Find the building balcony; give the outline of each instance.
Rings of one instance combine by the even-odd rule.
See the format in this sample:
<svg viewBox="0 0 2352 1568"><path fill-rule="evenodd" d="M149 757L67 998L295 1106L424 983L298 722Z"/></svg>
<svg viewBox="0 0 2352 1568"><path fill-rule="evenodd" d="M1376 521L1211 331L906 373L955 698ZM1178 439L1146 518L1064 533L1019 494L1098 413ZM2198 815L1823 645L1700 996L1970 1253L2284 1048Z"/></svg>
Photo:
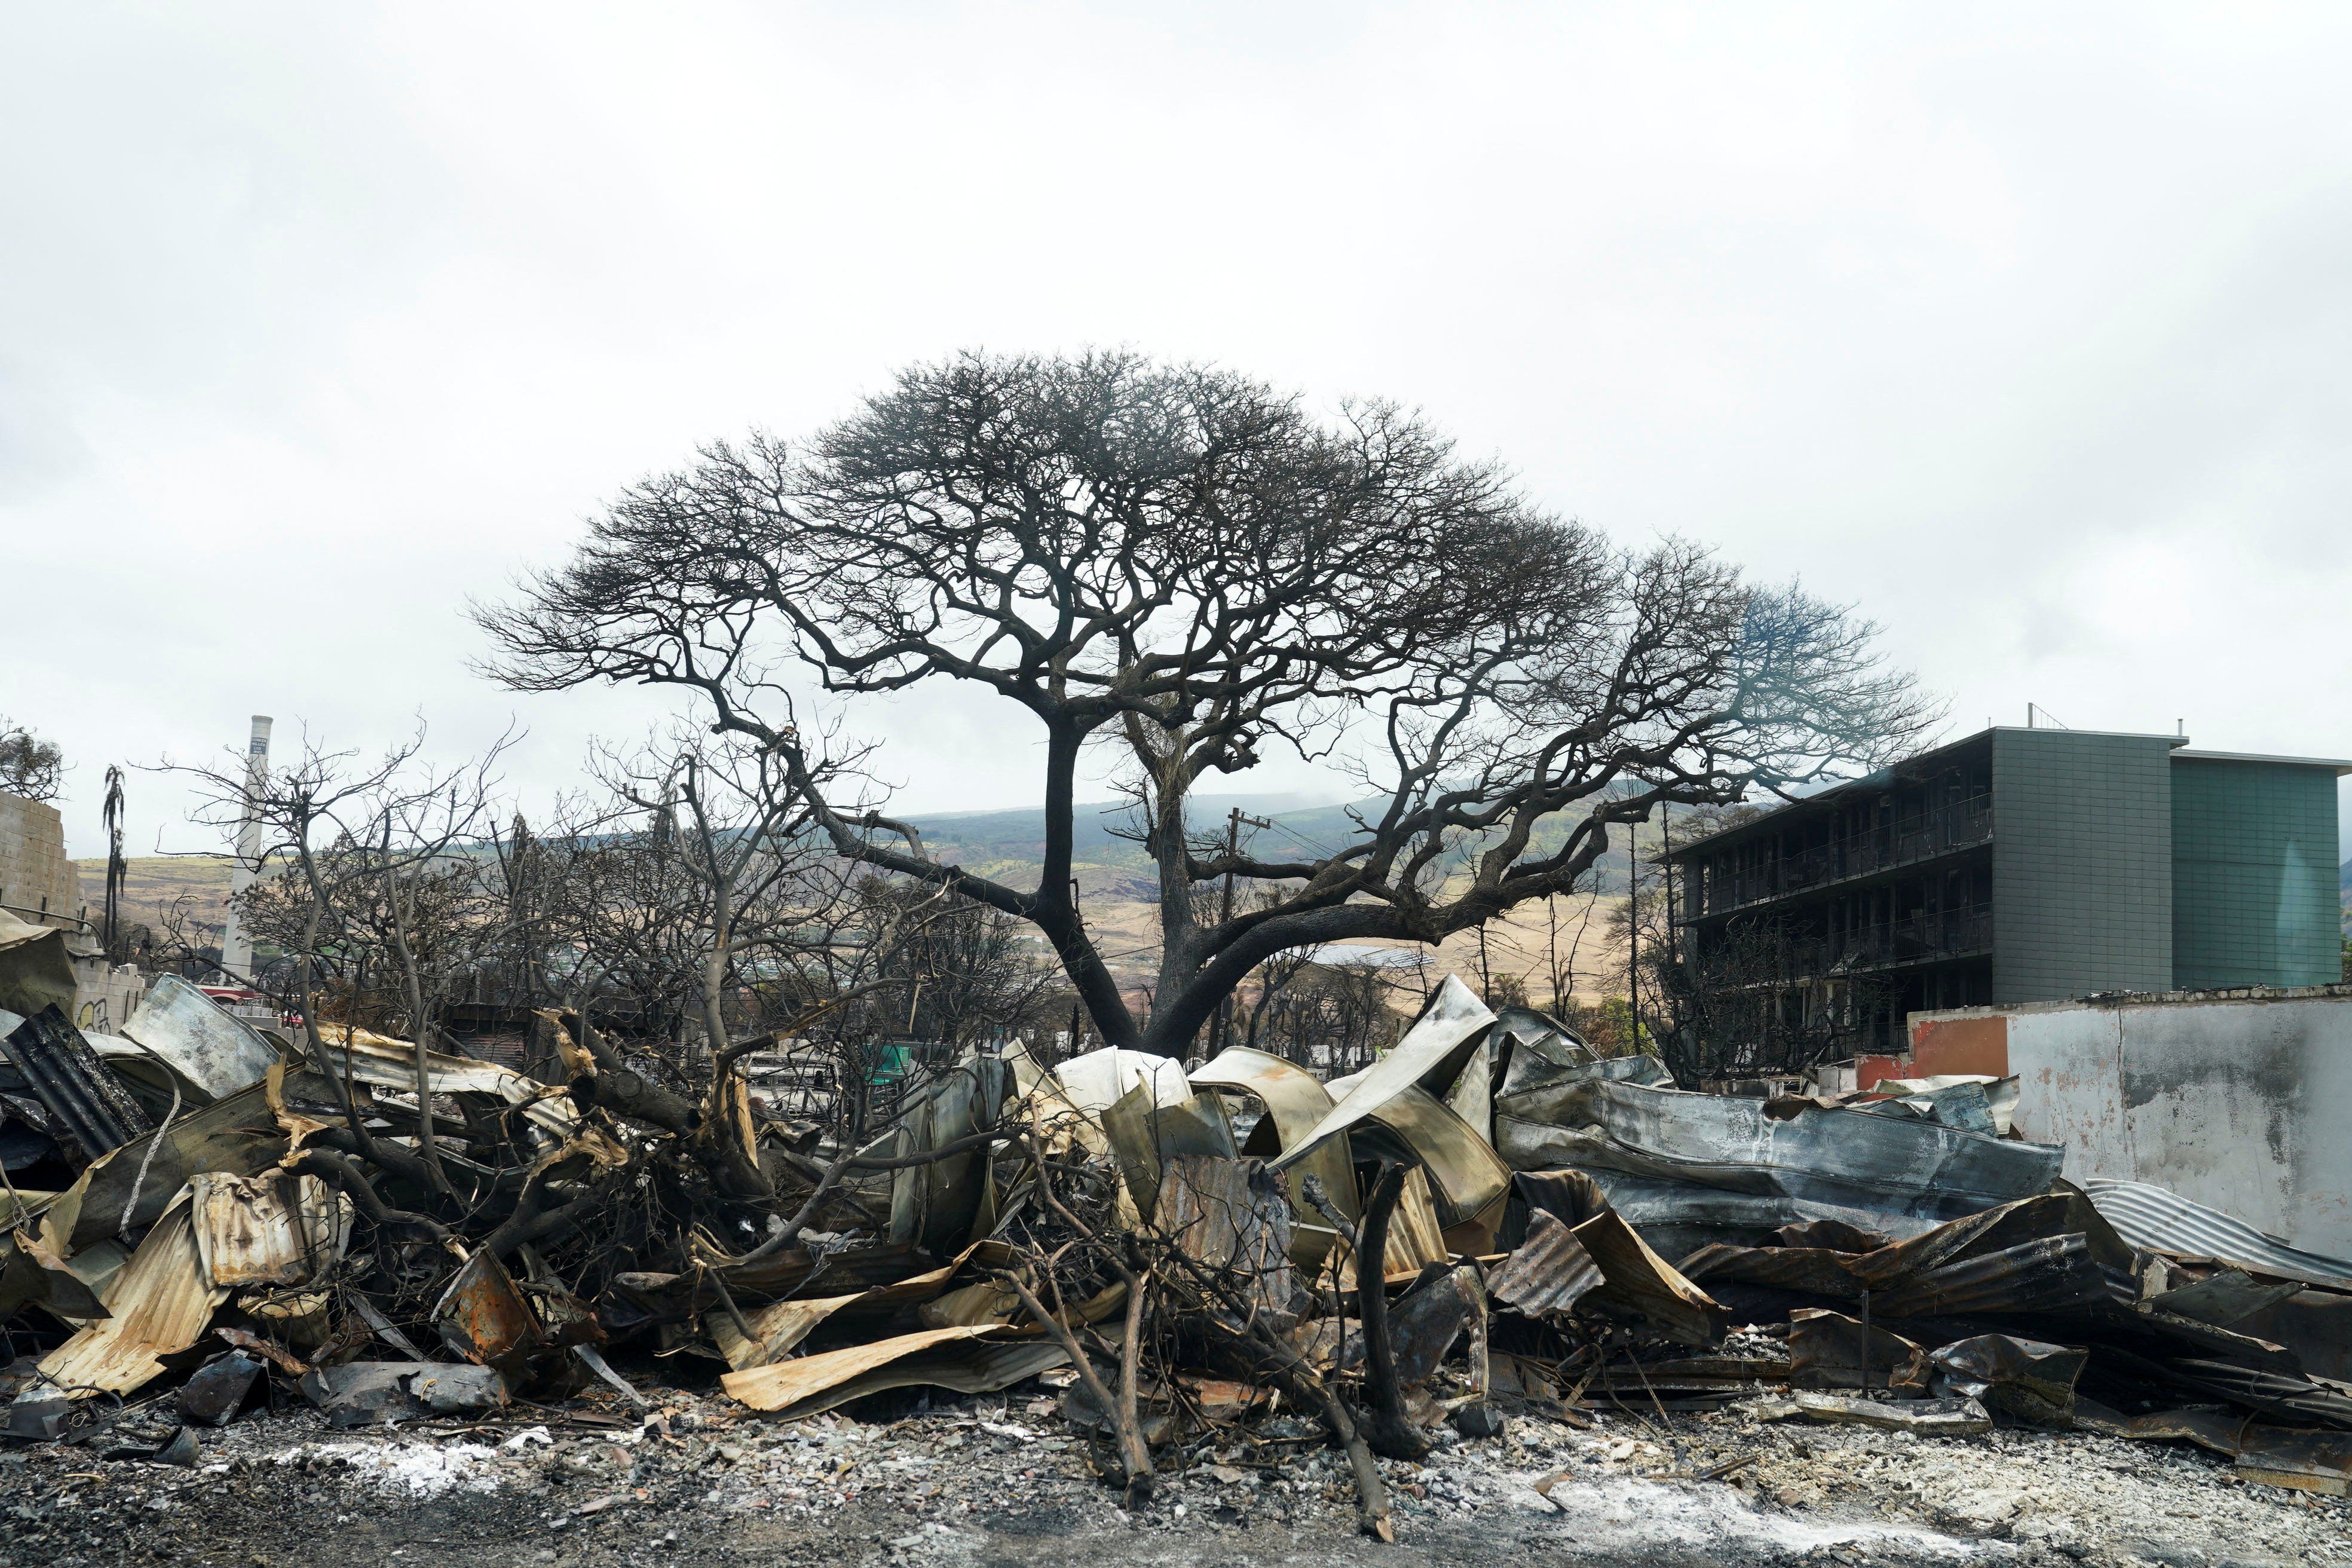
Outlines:
<svg viewBox="0 0 2352 1568"><path fill-rule="evenodd" d="M1845 836L1779 857L1766 866L1705 875L1703 908L1685 913L1681 924L1751 910L1990 843L1993 837L1993 809L1990 793L1961 800L1916 818Z"/></svg>
<svg viewBox="0 0 2352 1568"><path fill-rule="evenodd" d="M1812 955L1815 974L1854 973L1921 963L1942 962L1991 952L1994 937L1992 908L1988 904L1908 917L1886 924L1871 926L1814 944Z"/></svg>
<svg viewBox="0 0 2352 1568"><path fill-rule="evenodd" d="M1992 906L1979 904L1858 928L1834 937L1794 939L1757 956L1751 974L1723 979L1722 989L1779 988L1853 977L1910 966L1990 955L1994 938Z"/></svg>

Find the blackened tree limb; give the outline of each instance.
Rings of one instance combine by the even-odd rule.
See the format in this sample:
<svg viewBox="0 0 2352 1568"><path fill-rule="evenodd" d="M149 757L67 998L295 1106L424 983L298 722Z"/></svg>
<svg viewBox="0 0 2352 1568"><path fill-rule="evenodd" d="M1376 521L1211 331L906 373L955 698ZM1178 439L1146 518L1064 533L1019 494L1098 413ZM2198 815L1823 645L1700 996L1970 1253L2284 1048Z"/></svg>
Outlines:
<svg viewBox="0 0 2352 1568"><path fill-rule="evenodd" d="M1410 1166L1383 1163L1367 1204L1360 1230L1362 1243L1356 1258L1359 1311L1364 1334L1367 1402L1370 1414L1366 1436L1374 1451L1387 1458L1418 1462L1431 1451L1428 1438L1407 1419L1389 1324L1384 1273L1386 1244L1392 1216L1402 1194Z"/></svg>
<svg viewBox="0 0 2352 1568"><path fill-rule="evenodd" d="M737 1136L726 1119L707 1117L699 1105L627 1067L607 1041L579 1013L567 1011L562 1016L566 1029L596 1065L594 1073L576 1075L568 1087L569 1095L579 1109L599 1108L682 1138L722 1195L735 1202L758 1204L773 1200L774 1185Z"/></svg>
<svg viewBox="0 0 2352 1568"><path fill-rule="evenodd" d="M457 1233L432 1217L385 1205L362 1166L339 1152L313 1147L303 1150L291 1167L295 1170L320 1177L348 1196L362 1214L379 1226L415 1239L446 1247L457 1240Z"/></svg>
<svg viewBox="0 0 2352 1568"><path fill-rule="evenodd" d="M541 1167L525 1181L511 1212L483 1239L481 1246L502 1260L524 1245L562 1238L594 1213L613 1202L610 1184L592 1184L551 1209L545 1202L550 1184L550 1167Z"/></svg>

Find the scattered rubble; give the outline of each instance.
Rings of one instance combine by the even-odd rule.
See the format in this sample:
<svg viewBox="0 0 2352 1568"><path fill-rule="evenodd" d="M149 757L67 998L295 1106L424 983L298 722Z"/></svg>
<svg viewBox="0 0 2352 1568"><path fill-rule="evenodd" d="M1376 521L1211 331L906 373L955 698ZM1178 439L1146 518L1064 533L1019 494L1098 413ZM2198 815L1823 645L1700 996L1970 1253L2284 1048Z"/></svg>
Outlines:
<svg viewBox="0 0 2352 1568"><path fill-rule="evenodd" d="M1450 980L1393 1051L1349 1082L1240 1048L1197 1068L1114 1050L1047 1065L1018 1047L944 1065L880 1134L857 1142L756 1118L731 1065L770 1039L729 1047L704 1085L665 1082L575 1014L545 1014L564 1083L314 1019L276 1039L165 986L126 1026L139 1075L55 1013L0 1016L0 1098L37 1104L82 1163L61 1193L16 1193L0 1294L18 1357L0 1378L19 1488L17 1561L127 1561L152 1534L102 1524L186 1511L170 1534L197 1556L240 1562L239 1508L292 1552L299 1501L311 1555L478 1552L467 1523L559 1563L621 1559L645 1545L794 1550L823 1539L851 1560L967 1557L1000 1536L1071 1543L1235 1531L1244 1549L1318 1561L1352 1530L1444 1560L1486 1561L1504 1539L1649 1561L2352 1561L2352 1392L2308 1368L2341 1364L2338 1261L2233 1244L2231 1224L2126 1193L2125 1219L2057 1177L2060 1152L2004 1133L2014 1084L1910 1081L1875 1097L1688 1095L1524 1008L1496 1015ZM320 1545L329 1510L368 1510L376 1525ZM2194 1256L2148 1244L2190 1232L2215 1250Z"/></svg>

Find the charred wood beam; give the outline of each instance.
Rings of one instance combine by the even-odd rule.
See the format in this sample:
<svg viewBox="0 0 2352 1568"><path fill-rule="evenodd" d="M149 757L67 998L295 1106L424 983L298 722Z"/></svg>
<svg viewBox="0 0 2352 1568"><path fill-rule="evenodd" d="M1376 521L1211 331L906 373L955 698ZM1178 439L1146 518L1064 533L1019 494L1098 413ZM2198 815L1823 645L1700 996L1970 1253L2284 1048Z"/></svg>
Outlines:
<svg viewBox="0 0 2352 1568"><path fill-rule="evenodd" d="M593 1185L551 1209L544 1201L551 1185L543 1170L526 1181L511 1213L483 1240L481 1247L502 1260L524 1245L560 1238L611 1200L604 1185Z"/></svg>
<svg viewBox="0 0 2352 1568"><path fill-rule="evenodd" d="M365 1161L393 1178L414 1184L428 1192L436 1191L433 1172L418 1155L399 1143L373 1137L361 1129L331 1126L310 1136L308 1149L327 1150Z"/></svg>

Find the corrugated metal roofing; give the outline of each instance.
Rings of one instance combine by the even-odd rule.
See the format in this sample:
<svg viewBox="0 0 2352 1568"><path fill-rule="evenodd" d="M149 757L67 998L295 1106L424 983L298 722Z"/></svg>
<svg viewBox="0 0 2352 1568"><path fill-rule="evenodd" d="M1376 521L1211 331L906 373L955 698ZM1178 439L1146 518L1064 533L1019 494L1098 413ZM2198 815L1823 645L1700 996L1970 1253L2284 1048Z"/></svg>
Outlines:
<svg viewBox="0 0 2352 1568"><path fill-rule="evenodd" d="M2127 1242L2150 1250L2224 1260L2253 1271L2352 1289L2352 1261L2305 1251L2262 1233L2240 1219L2151 1184L2095 1179L2083 1184L2095 1206Z"/></svg>
<svg viewBox="0 0 2352 1568"><path fill-rule="evenodd" d="M0 1046L41 1104L50 1112L59 1131L78 1144L85 1161L94 1160L150 1131L150 1123L126 1089L101 1066L96 1054L77 1029L54 1007L42 1009L0 1039Z"/></svg>
<svg viewBox="0 0 2352 1568"><path fill-rule="evenodd" d="M89 1324L39 1361L43 1375L79 1397L94 1393L125 1393L139 1388L159 1374L162 1358L186 1349L200 1338L228 1291L214 1286L204 1270L194 1231L192 1206L184 1188L104 1293L110 1318Z"/></svg>
<svg viewBox="0 0 2352 1568"><path fill-rule="evenodd" d="M1496 1300L1529 1317L1540 1319L1567 1313L1580 1299L1603 1283L1602 1272L1570 1226L1548 1210L1537 1209L1530 1215L1527 1237L1488 1280L1488 1289Z"/></svg>

